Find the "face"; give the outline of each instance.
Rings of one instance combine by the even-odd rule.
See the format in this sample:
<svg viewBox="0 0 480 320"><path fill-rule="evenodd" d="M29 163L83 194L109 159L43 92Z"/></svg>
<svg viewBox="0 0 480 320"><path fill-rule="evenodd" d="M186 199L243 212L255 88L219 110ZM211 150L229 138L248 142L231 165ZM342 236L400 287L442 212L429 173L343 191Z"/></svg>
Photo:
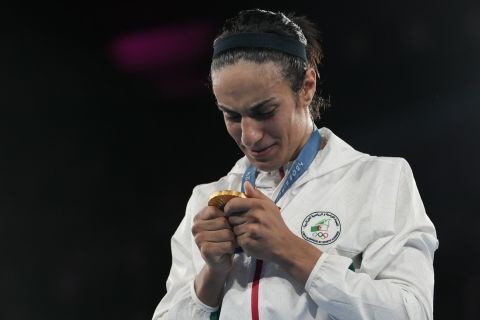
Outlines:
<svg viewBox="0 0 480 320"><path fill-rule="evenodd" d="M308 107L315 91L315 74L312 69L308 69L304 83L304 87L298 93L294 93L289 86L289 82L282 77L279 67L273 62L258 64L241 60L236 64L227 66L212 72L212 84L218 107L223 113L227 130L245 155L256 168L266 171L276 170L297 156L299 152L310 136L313 126Z"/></svg>

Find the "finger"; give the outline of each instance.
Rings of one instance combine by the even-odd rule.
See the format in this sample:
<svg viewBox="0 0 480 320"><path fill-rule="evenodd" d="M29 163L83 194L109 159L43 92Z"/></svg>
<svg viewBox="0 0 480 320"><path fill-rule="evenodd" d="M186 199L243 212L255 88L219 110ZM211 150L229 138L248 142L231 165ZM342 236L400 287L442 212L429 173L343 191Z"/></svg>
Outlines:
<svg viewBox="0 0 480 320"><path fill-rule="evenodd" d="M231 226L234 226L246 223L249 221L248 217L244 215L233 215L228 217L228 221Z"/></svg>
<svg viewBox="0 0 480 320"><path fill-rule="evenodd" d="M225 229L230 229L231 227L230 223L229 222L226 217L219 217L214 219L206 220L199 220L195 221L192 227L192 232L197 233L195 232L206 231L211 231Z"/></svg>
<svg viewBox="0 0 480 320"><path fill-rule="evenodd" d="M255 204L256 199L242 198L234 198L227 203L224 208L224 212L227 217L235 215L242 215L244 214L251 209Z"/></svg>
<svg viewBox="0 0 480 320"><path fill-rule="evenodd" d="M257 240L256 240L249 235L248 232L246 232L239 236L237 236L237 242L240 247L244 249L242 250L247 250L252 248L256 246Z"/></svg>
<svg viewBox="0 0 480 320"><path fill-rule="evenodd" d="M248 232L248 228L247 224L241 224L233 227L232 230L234 234L236 236L236 240L238 243L238 237L244 235Z"/></svg>
<svg viewBox="0 0 480 320"><path fill-rule="evenodd" d="M222 242L234 242L236 241L235 236L232 231L233 230L228 229L228 230L224 229L223 230L207 231L200 232L196 234L195 235L195 242L200 246L207 242L217 243Z"/></svg>
<svg viewBox="0 0 480 320"><path fill-rule="evenodd" d="M269 200L271 199L269 198L259 190L253 187L253 185L248 181L246 181L244 185L245 191L246 194L248 198L252 198Z"/></svg>
<svg viewBox="0 0 480 320"><path fill-rule="evenodd" d="M221 210L216 207L212 206L208 206L206 207L205 207L199 212L195 215L194 220L194 221L201 220L205 220L214 219L219 217L223 217L226 215Z"/></svg>
<svg viewBox="0 0 480 320"><path fill-rule="evenodd" d="M240 244L241 239L245 238L246 237L257 240L261 238L261 236L260 227L256 224L252 224L246 223L234 227L232 230L236 238L236 241Z"/></svg>
<svg viewBox="0 0 480 320"><path fill-rule="evenodd" d="M224 242L208 242L199 247L200 251L204 257L211 257L215 256L219 257L226 254L233 254L236 247L237 247L237 243L235 242L228 241Z"/></svg>

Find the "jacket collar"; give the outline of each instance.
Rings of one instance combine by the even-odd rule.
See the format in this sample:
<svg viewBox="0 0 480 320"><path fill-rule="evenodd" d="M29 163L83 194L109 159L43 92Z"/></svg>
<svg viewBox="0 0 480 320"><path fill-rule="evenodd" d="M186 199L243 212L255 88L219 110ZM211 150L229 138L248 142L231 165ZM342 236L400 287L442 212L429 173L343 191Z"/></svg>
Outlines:
<svg viewBox="0 0 480 320"><path fill-rule="evenodd" d="M318 153L308 169L299 179L295 184L294 188L302 185L310 180L326 174L361 158L368 157L369 155L356 150L333 133L330 129L324 127L319 130L323 141L327 141L325 145ZM245 156L240 159L237 162L229 173L242 176L250 164L250 163Z"/></svg>

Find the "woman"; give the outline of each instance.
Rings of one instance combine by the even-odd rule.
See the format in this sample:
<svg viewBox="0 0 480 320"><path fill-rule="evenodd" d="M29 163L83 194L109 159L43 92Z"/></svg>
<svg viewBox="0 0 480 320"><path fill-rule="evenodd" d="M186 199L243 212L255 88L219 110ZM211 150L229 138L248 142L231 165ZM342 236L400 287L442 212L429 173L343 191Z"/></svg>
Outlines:
<svg viewBox="0 0 480 320"><path fill-rule="evenodd" d="M215 40L211 71L212 86L218 107L223 114L227 130L245 155L225 177L215 182L195 187L186 209L186 215L172 238L172 267L167 283L167 293L156 309L153 319L357 319L431 319L433 314L433 256L438 244L434 227L426 214L408 164L404 159L375 157L356 151L326 128L316 129L314 122L323 101L315 96L318 68L322 55L318 39L318 32L306 18L255 9L243 11L225 23L222 33ZM222 208L206 205L210 196L219 190L243 190L246 196L232 199Z"/></svg>

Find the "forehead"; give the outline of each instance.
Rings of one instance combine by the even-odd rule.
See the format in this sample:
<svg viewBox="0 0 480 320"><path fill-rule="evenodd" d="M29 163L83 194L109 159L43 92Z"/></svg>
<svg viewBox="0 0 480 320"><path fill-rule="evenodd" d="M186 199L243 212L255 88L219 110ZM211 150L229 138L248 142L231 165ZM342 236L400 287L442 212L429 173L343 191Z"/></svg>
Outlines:
<svg viewBox="0 0 480 320"><path fill-rule="evenodd" d="M275 63L271 61L260 63L240 59L239 61L233 64L229 64L224 66L217 70L212 70L212 79L213 83L223 80L225 76L232 74L244 76L262 76L262 78L277 77L281 75L280 71L280 67Z"/></svg>
<svg viewBox="0 0 480 320"><path fill-rule="evenodd" d="M237 63L232 65L228 65L218 70L212 71L212 88L219 104L228 106L245 105L253 104L258 100L266 99L270 96L288 94L289 90L288 83L281 74L279 66L273 62L257 63L242 60Z"/></svg>

